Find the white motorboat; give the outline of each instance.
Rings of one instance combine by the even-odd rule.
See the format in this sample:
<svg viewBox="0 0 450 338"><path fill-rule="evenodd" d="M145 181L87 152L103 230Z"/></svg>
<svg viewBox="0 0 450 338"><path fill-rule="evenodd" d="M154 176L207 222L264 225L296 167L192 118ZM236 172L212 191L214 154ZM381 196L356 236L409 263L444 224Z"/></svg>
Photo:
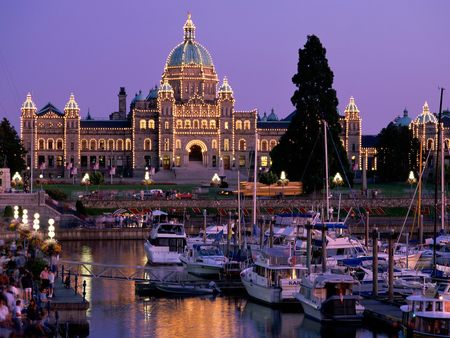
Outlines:
<svg viewBox="0 0 450 338"><path fill-rule="evenodd" d="M405 336L420 337L449 337L450 331L450 297L447 284L440 284L436 290L429 290L423 294L418 294L412 295L406 298L408 304L401 306L402 316L402 324Z"/></svg>
<svg viewBox="0 0 450 338"><path fill-rule="evenodd" d="M258 256L253 266L245 269L241 272L241 280L247 292L251 298L264 303L272 305L279 305L297 302L293 294L298 293L301 278L306 272L306 267L300 264L296 264L295 259L286 255L286 250L277 250L273 249L267 249Z"/></svg>
<svg viewBox="0 0 450 338"><path fill-rule="evenodd" d="M144 244L144 248L149 262L155 264L177 264L181 263L180 256L184 251L186 244L186 232L185 234L184 224L168 222L170 223L161 223L156 225L152 230L148 239Z"/></svg>
<svg viewBox="0 0 450 338"><path fill-rule="evenodd" d="M305 315L321 322L358 322L362 320L364 308L359 302L360 296L353 295L352 288L357 282L352 276L343 274L325 273L313 273L301 279L300 292L294 295L302 305Z"/></svg>
<svg viewBox="0 0 450 338"><path fill-rule="evenodd" d="M192 247L187 247L183 255L179 256L181 262L189 273L200 276L216 276L223 272L225 264L228 262L228 258L225 257L221 249L217 246L209 244L193 244Z"/></svg>

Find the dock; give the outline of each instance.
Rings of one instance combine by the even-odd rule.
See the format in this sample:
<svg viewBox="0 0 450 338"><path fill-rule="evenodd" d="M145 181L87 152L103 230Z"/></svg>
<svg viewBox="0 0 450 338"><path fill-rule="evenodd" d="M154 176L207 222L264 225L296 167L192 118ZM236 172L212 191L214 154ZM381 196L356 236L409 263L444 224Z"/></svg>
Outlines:
<svg viewBox="0 0 450 338"><path fill-rule="evenodd" d="M389 303L382 299L364 298L361 302L365 308L364 313L364 321L368 324L373 326L378 325L390 330L396 330L400 329L402 318L402 313L400 309L400 305L397 303Z"/></svg>

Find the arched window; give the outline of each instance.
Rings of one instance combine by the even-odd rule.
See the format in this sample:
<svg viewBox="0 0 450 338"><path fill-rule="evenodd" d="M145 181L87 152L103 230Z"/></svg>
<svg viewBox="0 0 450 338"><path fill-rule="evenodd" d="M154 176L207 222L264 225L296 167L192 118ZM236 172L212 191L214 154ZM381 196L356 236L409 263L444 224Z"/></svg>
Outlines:
<svg viewBox="0 0 450 338"><path fill-rule="evenodd" d="M105 141L104 139L100 139L98 143L98 146L99 150L105 150Z"/></svg>
<svg viewBox="0 0 450 338"><path fill-rule="evenodd" d="M246 149L246 143L245 139L240 139L239 142L239 150L241 151L245 151Z"/></svg>
<svg viewBox="0 0 450 338"><path fill-rule="evenodd" d="M269 143L269 150L271 150L277 145L277 141L275 139L271 139Z"/></svg>
<svg viewBox="0 0 450 338"><path fill-rule="evenodd" d="M268 141L266 140L262 140L261 143L261 150L263 151L267 151L268 149Z"/></svg>
<svg viewBox="0 0 450 338"><path fill-rule="evenodd" d="M199 127L199 121L198 120L194 120L193 123L193 127L194 129L198 129Z"/></svg>
<svg viewBox="0 0 450 338"><path fill-rule="evenodd" d="M131 141L128 137L125 141L125 150L129 150L127 151L131 150Z"/></svg>
<svg viewBox="0 0 450 338"><path fill-rule="evenodd" d="M38 144L38 149L40 150L44 150L45 148L45 143L44 139L39 139Z"/></svg>
<svg viewBox="0 0 450 338"><path fill-rule="evenodd" d="M140 121L140 129L146 129L147 124L146 120L142 119Z"/></svg>
<svg viewBox="0 0 450 338"><path fill-rule="evenodd" d="M175 148L177 149L181 149L181 140L177 139L175 142Z"/></svg>
<svg viewBox="0 0 450 338"><path fill-rule="evenodd" d="M184 125L185 123L185 129L190 129L191 127L191 121L189 120L185 120Z"/></svg>
<svg viewBox="0 0 450 338"><path fill-rule="evenodd" d="M206 120L202 120L201 123L201 128L203 129L207 129L208 127L208 121Z"/></svg>
<svg viewBox="0 0 450 338"><path fill-rule="evenodd" d="M242 129L242 121L238 120L236 122L236 130L238 130Z"/></svg>
<svg viewBox="0 0 450 338"><path fill-rule="evenodd" d="M153 119L149 119L151 120L148 120L148 128L151 129L155 129L155 121Z"/></svg>
<svg viewBox="0 0 450 338"><path fill-rule="evenodd" d="M95 139L91 139L90 142L90 150L96 150L96 141Z"/></svg>
<svg viewBox="0 0 450 338"><path fill-rule="evenodd" d="M182 129L183 128L183 124L182 120L177 120L176 125L178 129Z"/></svg>
<svg viewBox="0 0 450 338"><path fill-rule="evenodd" d="M147 138L144 141L144 150L148 151L152 150L152 144L151 139Z"/></svg>
<svg viewBox="0 0 450 338"><path fill-rule="evenodd" d="M244 123L244 130L250 130L250 122L249 120L245 120Z"/></svg>
<svg viewBox="0 0 450 338"><path fill-rule="evenodd" d="M83 150L87 150L88 148L88 144L87 140L83 139L81 142L81 149Z"/></svg>
<svg viewBox="0 0 450 338"><path fill-rule="evenodd" d="M115 142L117 142L116 149L116 150L121 151L123 150L123 140L121 139L119 139Z"/></svg>
<svg viewBox="0 0 450 338"><path fill-rule="evenodd" d="M211 129L215 129L216 127L216 121L214 120L210 120L210 127Z"/></svg>
<svg viewBox="0 0 450 338"><path fill-rule="evenodd" d="M48 139L47 142L47 149L49 150L53 150L54 140L52 139Z"/></svg>
<svg viewBox="0 0 450 338"><path fill-rule="evenodd" d="M217 140L213 139L212 142L211 146L213 150L214 149L217 149Z"/></svg>
<svg viewBox="0 0 450 338"><path fill-rule="evenodd" d="M113 151L115 147L114 146L114 141L113 139L109 139L108 142L108 150L109 150Z"/></svg>

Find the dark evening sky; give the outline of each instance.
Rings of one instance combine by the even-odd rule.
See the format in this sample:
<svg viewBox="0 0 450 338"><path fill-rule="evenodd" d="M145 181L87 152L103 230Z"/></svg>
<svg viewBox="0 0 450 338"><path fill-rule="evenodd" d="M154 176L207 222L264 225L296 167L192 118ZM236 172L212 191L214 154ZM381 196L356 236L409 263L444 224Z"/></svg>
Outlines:
<svg viewBox="0 0 450 338"><path fill-rule="evenodd" d="M317 34L327 50L327 56L335 76L334 84L340 103L338 108L342 111L353 94L363 117L363 134L375 134L407 106L411 117L416 117L421 111L424 101L428 100L432 111L438 111L439 85L447 88L444 98L444 108L450 106L450 1L387 0L379 1L348 0L218 1L83 0L73 1L47 0L35 1L16 0L0 2L0 117L7 116L18 127L21 104L30 90L39 109L50 101L62 110L72 90L81 108L83 118L89 109L94 118L104 118L117 109L117 94L120 86L125 86L128 94L128 104L139 89L148 92L149 88L159 83L166 59L171 49L181 41L183 36L182 28L189 10L197 28L196 39L210 51L220 80L226 75L235 92L236 108L245 110L257 107L261 114L273 108L280 117L284 117L293 110L290 100L294 90L291 79L297 68L298 49L304 45L307 34Z"/></svg>

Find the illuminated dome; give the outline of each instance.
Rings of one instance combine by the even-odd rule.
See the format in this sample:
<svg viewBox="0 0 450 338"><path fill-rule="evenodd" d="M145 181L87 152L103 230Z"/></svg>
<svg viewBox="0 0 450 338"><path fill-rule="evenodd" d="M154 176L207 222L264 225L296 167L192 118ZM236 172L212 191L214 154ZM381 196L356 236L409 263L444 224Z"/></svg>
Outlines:
<svg viewBox="0 0 450 338"><path fill-rule="evenodd" d="M69 109L78 110L79 110L79 107L77 103L74 98L74 94L72 92L69 99L65 106L65 110Z"/></svg>
<svg viewBox="0 0 450 338"><path fill-rule="evenodd" d="M32 99L31 93L28 93L26 99L23 103L22 105L22 109L27 109L36 110L36 106Z"/></svg>
<svg viewBox="0 0 450 338"><path fill-rule="evenodd" d="M207 49L197 42L195 40L195 28L196 28L191 19L191 15L188 13L188 18L184 26L184 41L175 47L170 53L167 59L166 66L171 67L190 65L213 66L212 59Z"/></svg>
<svg viewBox="0 0 450 338"><path fill-rule="evenodd" d="M220 92L225 93L233 93L233 91L231 87L228 82L227 77L224 77L223 82L219 89L219 94Z"/></svg>
<svg viewBox="0 0 450 338"><path fill-rule="evenodd" d="M437 123L437 119L435 115L430 112L429 107L427 102L426 101L423 107L423 112L417 117L415 122L421 124L432 123L436 124Z"/></svg>

